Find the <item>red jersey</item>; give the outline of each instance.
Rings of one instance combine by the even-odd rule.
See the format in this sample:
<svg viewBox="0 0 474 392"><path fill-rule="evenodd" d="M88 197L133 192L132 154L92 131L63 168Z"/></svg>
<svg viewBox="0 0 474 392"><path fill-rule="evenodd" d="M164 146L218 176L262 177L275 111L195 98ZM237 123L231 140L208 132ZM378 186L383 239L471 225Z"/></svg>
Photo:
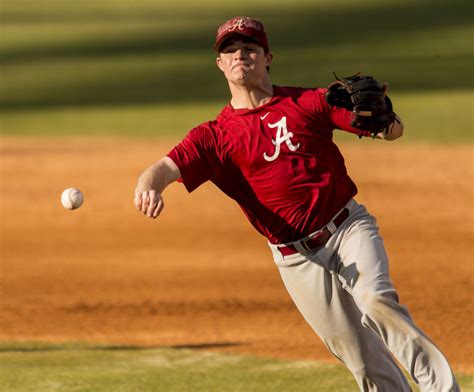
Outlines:
<svg viewBox="0 0 474 392"><path fill-rule="evenodd" d="M181 143L169 152L168 157L174 161L181 173L181 179L190 193L207 180L211 181L226 194L237 202L253 226L273 244L297 241L322 227L357 193L357 188L347 173L343 157L332 139L335 128L367 136L369 133L350 127L351 112L341 108L329 107L324 98L325 89L290 88L274 86L274 95L268 103L254 109L233 109L229 103L214 121L204 123L191 130Z"/></svg>

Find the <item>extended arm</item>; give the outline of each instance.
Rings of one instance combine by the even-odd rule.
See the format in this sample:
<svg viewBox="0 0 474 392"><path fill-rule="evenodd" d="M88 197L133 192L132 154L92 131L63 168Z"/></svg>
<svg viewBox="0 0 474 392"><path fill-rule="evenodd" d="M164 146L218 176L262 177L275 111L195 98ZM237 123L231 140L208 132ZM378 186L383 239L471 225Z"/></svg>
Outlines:
<svg viewBox="0 0 474 392"><path fill-rule="evenodd" d="M164 203L161 194L168 185L180 178L180 171L176 164L169 157L165 157L160 160L149 167L141 174L138 180L135 192L134 204L136 208L147 216L154 219L160 214L164 206Z"/></svg>

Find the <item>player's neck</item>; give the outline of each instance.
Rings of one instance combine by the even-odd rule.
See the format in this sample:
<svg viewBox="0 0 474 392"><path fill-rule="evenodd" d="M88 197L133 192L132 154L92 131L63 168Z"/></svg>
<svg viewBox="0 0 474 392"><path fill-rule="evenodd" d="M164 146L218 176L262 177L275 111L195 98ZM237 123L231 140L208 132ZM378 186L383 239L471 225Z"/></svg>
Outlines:
<svg viewBox="0 0 474 392"><path fill-rule="evenodd" d="M229 87L232 95L231 104L234 109L253 109L263 105L269 102L273 95L273 87L269 78L267 78L257 84L235 84L229 83Z"/></svg>

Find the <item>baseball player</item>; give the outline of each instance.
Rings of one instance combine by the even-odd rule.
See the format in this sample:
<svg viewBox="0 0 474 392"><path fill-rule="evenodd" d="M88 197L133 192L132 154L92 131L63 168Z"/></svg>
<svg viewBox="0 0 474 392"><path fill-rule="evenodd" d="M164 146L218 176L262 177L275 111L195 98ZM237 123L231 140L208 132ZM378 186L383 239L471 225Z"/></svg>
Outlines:
<svg viewBox="0 0 474 392"><path fill-rule="evenodd" d="M407 309L399 304L398 295L389 277L388 261L375 219L355 198L358 189L347 173L342 155L332 139L334 129L387 140L397 139L403 132L402 122L395 114L385 92L386 88L370 77L358 76L338 80L328 88L301 88L276 86L270 82L269 69L273 58L263 23L250 17L235 17L218 28L214 49L219 53L216 60L228 83L232 99L215 120L198 125L164 157L145 170L138 179L134 202L136 208L150 218L156 218L163 209L162 193L169 184L179 179L190 193L205 182L210 181L238 203L253 226L266 237L287 290L300 312L332 354L342 362L353 375L361 391L411 391L408 382L394 360L393 355L402 364L422 391L431 392L459 391L459 387L446 359L440 351L414 323Z"/></svg>

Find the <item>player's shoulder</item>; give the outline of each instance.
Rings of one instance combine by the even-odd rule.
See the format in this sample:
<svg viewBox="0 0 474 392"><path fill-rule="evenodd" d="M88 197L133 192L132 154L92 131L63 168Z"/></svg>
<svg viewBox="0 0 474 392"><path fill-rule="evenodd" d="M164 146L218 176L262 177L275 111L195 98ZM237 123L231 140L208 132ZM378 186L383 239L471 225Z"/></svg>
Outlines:
<svg viewBox="0 0 474 392"><path fill-rule="evenodd" d="M229 109L229 105L227 105L218 113L215 119L209 120L202 123L196 126L192 131L199 133L216 134L220 133L223 124L231 118L232 116Z"/></svg>
<svg viewBox="0 0 474 392"><path fill-rule="evenodd" d="M227 121L231 118L232 118L234 114L234 110L230 104L227 104L219 113L214 121L214 125L218 125Z"/></svg>
<svg viewBox="0 0 474 392"><path fill-rule="evenodd" d="M309 107L313 108L316 104L317 107L323 106L324 96L326 89L319 87L311 87L275 86L274 94L283 97L288 97L299 106L304 107Z"/></svg>
<svg viewBox="0 0 474 392"><path fill-rule="evenodd" d="M275 93L283 97L288 97L299 107L303 109L311 114L324 112L327 110L324 96L326 89L319 87L285 87L279 87L275 89Z"/></svg>
<svg viewBox="0 0 474 392"><path fill-rule="evenodd" d="M217 116L215 120L209 122L209 125L212 129L215 134L219 136L226 133L226 131L230 126L230 128L235 127L235 125L240 123L242 114L247 112L247 110L241 109L233 109L231 105L227 104L221 111Z"/></svg>
<svg viewBox="0 0 474 392"><path fill-rule="evenodd" d="M220 139L224 137L226 133L225 130L229 128L236 120L235 112L230 105L226 105L221 111L213 120L206 121L196 126L188 133L188 137L196 141L199 140L213 140L217 143Z"/></svg>
<svg viewBox="0 0 474 392"><path fill-rule="evenodd" d="M324 90L319 87L306 87L284 86L274 86L274 95L288 96L296 99L307 96L314 95L319 95Z"/></svg>
<svg viewBox="0 0 474 392"><path fill-rule="evenodd" d="M211 121L206 121L194 127L190 132L191 134L204 136L207 135L215 135L218 128L217 120L209 120Z"/></svg>

